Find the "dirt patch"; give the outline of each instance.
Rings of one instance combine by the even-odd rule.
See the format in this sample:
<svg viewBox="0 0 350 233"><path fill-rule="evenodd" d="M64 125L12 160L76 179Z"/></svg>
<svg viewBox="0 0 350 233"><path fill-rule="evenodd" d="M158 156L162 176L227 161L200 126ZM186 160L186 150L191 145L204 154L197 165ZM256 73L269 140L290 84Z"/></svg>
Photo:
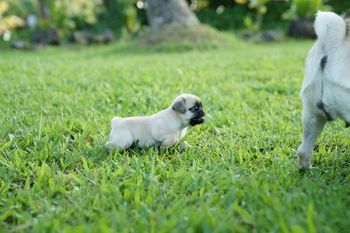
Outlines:
<svg viewBox="0 0 350 233"><path fill-rule="evenodd" d="M163 48L167 47L171 48L171 47L179 49L180 48L192 49L197 48L204 48L202 49L210 48L225 47L230 43L218 31L208 26L204 25L185 26L181 25L170 25L154 31L149 31L140 36L138 40L141 45Z"/></svg>

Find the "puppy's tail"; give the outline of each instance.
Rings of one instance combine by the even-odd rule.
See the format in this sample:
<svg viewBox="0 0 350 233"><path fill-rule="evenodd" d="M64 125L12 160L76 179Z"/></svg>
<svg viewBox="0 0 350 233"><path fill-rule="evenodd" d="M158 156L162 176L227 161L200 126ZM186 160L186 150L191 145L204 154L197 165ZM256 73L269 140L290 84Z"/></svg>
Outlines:
<svg viewBox="0 0 350 233"><path fill-rule="evenodd" d="M326 53L327 53L337 48L345 37L347 32L347 27L344 19L340 16L334 13L330 12L325 12L319 11L317 14L314 25L315 31L318 39L325 47Z"/></svg>

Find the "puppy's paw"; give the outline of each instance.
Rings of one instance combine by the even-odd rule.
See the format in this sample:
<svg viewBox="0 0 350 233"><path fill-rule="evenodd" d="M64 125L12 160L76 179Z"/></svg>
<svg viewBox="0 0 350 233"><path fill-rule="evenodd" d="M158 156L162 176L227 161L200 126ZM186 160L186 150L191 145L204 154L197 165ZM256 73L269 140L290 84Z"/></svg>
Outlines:
<svg viewBox="0 0 350 233"><path fill-rule="evenodd" d="M179 152L181 153L185 151L187 149L191 147L186 141L183 141L179 143Z"/></svg>

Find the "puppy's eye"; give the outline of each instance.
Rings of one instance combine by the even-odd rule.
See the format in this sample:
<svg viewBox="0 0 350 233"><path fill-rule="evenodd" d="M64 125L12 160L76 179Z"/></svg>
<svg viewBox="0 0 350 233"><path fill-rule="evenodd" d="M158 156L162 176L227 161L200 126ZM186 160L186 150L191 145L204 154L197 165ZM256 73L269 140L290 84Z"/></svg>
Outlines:
<svg viewBox="0 0 350 233"><path fill-rule="evenodd" d="M197 111L199 108L199 106L197 105L189 109L191 111Z"/></svg>

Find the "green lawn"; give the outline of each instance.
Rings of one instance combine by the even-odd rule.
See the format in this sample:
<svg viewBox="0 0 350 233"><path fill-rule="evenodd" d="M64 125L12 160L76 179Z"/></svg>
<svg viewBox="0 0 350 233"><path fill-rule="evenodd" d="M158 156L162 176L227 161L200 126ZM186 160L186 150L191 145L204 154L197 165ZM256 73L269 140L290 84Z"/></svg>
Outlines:
<svg viewBox="0 0 350 233"><path fill-rule="evenodd" d="M349 132L340 121L327 125L316 147L313 160L314 169L306 173L298 173L296 151L301 141L300 104L299 90L302 82L304 59L312 43L308 41L290 41L282 43L254 45L233 41L232 47L214 50L181 52L172 51L162 52L134 48L124 44L85 48L70 47L21 52L4 49L0 54L0 232L253 232L350 232L350 173ZM205 124L191 128L185 139L192 147L180 154L176 148L162 153L154 149L108 153L104 146L110 130L110 120L114 115L124 116L150 114L168 106L173 98L183 92L190 92L202 98L207 115Z"/></svg>

